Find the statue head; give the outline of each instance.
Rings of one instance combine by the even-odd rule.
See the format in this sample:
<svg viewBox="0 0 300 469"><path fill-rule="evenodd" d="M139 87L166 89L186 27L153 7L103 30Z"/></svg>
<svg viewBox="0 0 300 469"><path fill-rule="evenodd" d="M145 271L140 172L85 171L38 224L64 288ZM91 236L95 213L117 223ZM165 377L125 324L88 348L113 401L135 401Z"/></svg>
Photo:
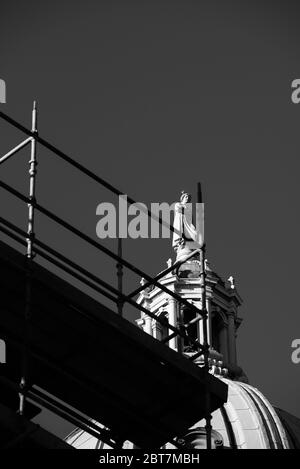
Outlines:
<svg viewBox="0 0 300 469"><path fill-rule="evenodd" d="M189 203L191 200L191 195L189 194L185 191L181 191L180 200L181 203Z"/></svg>

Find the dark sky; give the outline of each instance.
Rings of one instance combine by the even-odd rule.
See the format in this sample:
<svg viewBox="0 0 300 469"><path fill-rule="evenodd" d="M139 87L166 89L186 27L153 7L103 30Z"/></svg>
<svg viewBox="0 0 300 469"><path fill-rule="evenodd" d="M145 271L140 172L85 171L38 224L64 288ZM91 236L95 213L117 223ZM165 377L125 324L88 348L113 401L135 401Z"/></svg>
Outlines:
<svg viewBox="0 0 300 469"><path fill-rule="evenodd" d="M206 235L208 258L213 268L226 279L231 274L235 276L238 290L244 301L240 314L244 319L238 338L238 357L252 384L260 389L272 403L300 417L300 366L291 362L291 341L300 337L300 320L298 300L299 262L299 139L300 107L291 103L291 80L300 78L299 33L299 9L296 2L282 1L113 1L36 1L18 2L11 0L1 4L0 31L0 77L7 83L7 104L0 106L3 111L29 126L32 101L38 99L40 134L98 174L140 202L174 202L182 189L195 193L197 181L202 182L206 205ZM102 201L114 200L109 193L83 178L45 150L39 148L38 200L95 238L96 206ZM95 256L94 251L68 239L62 231L38 216L37 232L43 239L74 257L99 275L111 280L115 274L115 265ZM152 274L163 269L172 253L170 241L141 240L126 242L125 257ZM1 168L1 179L10 182L23 191L28 191L28 153L24 152ZM24 228L26 211L1 191L1 213ZM3 121L0 125L0 152L4 153L23 138ZM133 288L140 279L130 277L126 285Z"/></svg>

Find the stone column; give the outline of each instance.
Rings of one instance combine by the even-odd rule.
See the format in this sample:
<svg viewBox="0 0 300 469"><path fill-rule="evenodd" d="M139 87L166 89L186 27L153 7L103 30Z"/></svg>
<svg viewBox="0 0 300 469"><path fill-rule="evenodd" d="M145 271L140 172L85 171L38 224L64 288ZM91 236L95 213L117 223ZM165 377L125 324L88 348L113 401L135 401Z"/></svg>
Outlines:
<svg viewBox="0 0 300 469"><path fill-rule="evenodd" d="M145 322L144 331L148 334L152 336L152 329L151 325L152 319L150 316L146 315L145 316L144 318Z"/></svg>
<svg viewBox="0 0 300 469"><path fill-rule="evenodd" d="M235 320L235 316L233 311L231 311L227 313L228 321L228 339L229 363L236 365L236 341Z"/></svg>
<svg viewBox="0 0 300 469"><path fill-rule="evenodd" d="M155 339L160 340L161 340L162 336L161 326L156 320L152 319L152 334Z"/></svg>
<svg viewBox="0 0 300 469"><path fill-rule="evenodd" d="M172 297L168 299L168 308L169 324L175 327L177 326L177 301ZM177 337L175 337L171 339L167 345L171 348L175 350L177 350ZM169 335L173 333L173 331L169 329L168 331Z"/></svg>

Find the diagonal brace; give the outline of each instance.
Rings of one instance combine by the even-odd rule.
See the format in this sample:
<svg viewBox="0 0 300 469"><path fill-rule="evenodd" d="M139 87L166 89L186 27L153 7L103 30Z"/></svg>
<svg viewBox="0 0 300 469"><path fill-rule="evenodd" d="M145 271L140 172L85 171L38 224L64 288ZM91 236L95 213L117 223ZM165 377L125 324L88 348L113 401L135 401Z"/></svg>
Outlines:
<svg viewBox="0 0 300 469"><path fill-rule="evenodd" d="M10 158L12 156L18 152L33 140L33 137L30 137L26 139L18 145L3 156L0 159L0 164L4 162Z"/></svg>

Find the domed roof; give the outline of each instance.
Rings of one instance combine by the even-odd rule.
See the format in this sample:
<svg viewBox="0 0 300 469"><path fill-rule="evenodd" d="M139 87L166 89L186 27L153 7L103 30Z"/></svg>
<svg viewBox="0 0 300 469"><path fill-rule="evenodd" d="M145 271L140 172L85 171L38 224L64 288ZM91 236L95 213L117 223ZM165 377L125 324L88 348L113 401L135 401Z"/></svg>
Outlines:
<svg viewBox="0 0 300 469"><path fill-rule="evenodd" d="M227 379L220 377L228 386L228 401L223 407L212 413L212 421L213 435L218 435L218 440L222 439L222 444L224 448L240 449L287 449L293 447L282 422L274 408L260 391L254 387L248 384ZM109 448L108 446L82 430L76 430L65 440L70 444L79 449L84 449ZM203 420L195 424L190 430L185 439L187 444L191 444L195 448L205 447L205 421ZM133 445L129 442L125 442L124 448L133 448ZM172 444L167 444L165 447L172 448Z"/></svg>
<svg viewBox="0 0 300 469"><path fill-rule="evenodd" d="M221 378L228 386L228 399L226 404L212 414L212 428L222 436L224 447L240 449L286 449L290 447L285 429L274 408L260 391L254 387L246 383L238 382L223 378ZM192 427L193 430L204 427L206 422L201 421Z"/></svg>

